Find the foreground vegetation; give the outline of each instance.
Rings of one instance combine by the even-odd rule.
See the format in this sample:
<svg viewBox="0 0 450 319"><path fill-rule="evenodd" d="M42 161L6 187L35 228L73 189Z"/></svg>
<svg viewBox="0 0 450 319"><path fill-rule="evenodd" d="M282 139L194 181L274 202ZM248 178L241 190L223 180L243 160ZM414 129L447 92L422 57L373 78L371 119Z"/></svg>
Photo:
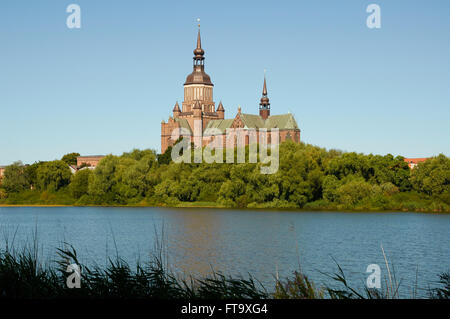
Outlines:
<svg viewBox="0 0 450 319"><path fill-rule="evenodd" d="M275 288L269 291L251 276L247 278L226 276L216 272L206 278L181 278L170 271L161 252L153 255L149 262L144 264L138 263L133 271L128 263L117 256L114 260L110 259L109 264L102 268L98 266L88 267L81 264L74 249L66 244L66 249L58 249L59 258L52 263L44 264L39 260L36 245L19 251L7 248L0 251L0 299L13 298L118 298L173 299L265 299L269 298L280 299L319 299L323 298L340 299L378 299L415 298L416 296L399 296L397 287L392 288L388 283L381 289L366 289L359 291L349 286L340 267L338 272L330 277L337 285L318 287L301 272L295 272L292 277L282 280L276 279ZM428 298L445 299L450 298L450 274L440 274L440 281L437 287L428 289ZM69 278L74 273L66 271L71 264L77 264L80 268L80 288L68 288L67 281L75 284L76 280Z"/></svg>
<svg viewBox="0 0 450 319"><path fill-rule="evenodd" d="M150 150L137 150L118 156L109 155L102 160L95 170L83 169L72 175L68 166L76 157L76 153L68 154L58 161L36 163L28 166L17 163L7 167L0 188L0 205L109 205L195 207L199 206L237 208L285 208L315 210L378 210L450 212L450 159L442 154L418 165L411 171L402 157L357 154L325 149L310 145L298 144L288 141L280 146L280 169L273 175L260 174L260 164L205 164L177 164L170 161L170 148L165 154L159 155Z"/></svg>

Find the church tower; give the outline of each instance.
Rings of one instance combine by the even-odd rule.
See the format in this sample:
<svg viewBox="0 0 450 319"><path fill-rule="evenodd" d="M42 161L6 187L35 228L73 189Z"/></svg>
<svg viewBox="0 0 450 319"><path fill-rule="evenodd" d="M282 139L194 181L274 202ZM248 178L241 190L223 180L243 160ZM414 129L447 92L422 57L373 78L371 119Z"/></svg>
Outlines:
<svg viewBox="0 0 450 319"><path fill-rule="evenodd" d="M225 110L221 102L215 110L215 103L213 100L213 85L209 75L205 73L205 56L205 52L202 47L200 32L200 25L198 25L197 44L194 50L193 65L193 69L192 73L188 75L184 84L184 99L181 105L181 110L177 101L173 109L173 116L166 122L162 120L161 127L161 152L164 153L169 146L173 145L174 142L171 137L174 130L179 132L182 127L192 132L196 131L194 125L203 132L210 121L219 120L223 120L225 115ZM198 120L202 124L198 127Z"/></svg>
<svg viewBox="0 0 450 319"><path fill-rule="evenodd" d="M267 92L266 78L264 75L264 81L263 88L262 97L260 101L259 113L261 117L265 120L270 116L270 107L269 98L267 97L268 93Z"/></svg>
<svg viewBox="0 0 450 319"><path fill-rule="evenodd" d="M184 86L184 100L182 103L182 112L192 112L197 101L200 103L202 112L212 113L215 112L215 104L213 101L213 84L211 81L210 76L206 74L204 69L205 51L201 48L200 25L199 25L197 40L197 46L193 52L194 53L193 62L193 72L187 76Z"/></svg>
<svg viewBox="0 0 450 319"><path fill-rule="evenodd" d="M261 100L259 104L259 115L243 113L240 107L234 118L225 119L225 109L221 101L216 110L213 98L213 85L209 75L205 73L205 52L202 47L200 32L200 25L198 25L197 41L193 59L193 71L186 78L184 85L184 99L180 106L177 102L173 108L173 116L170 116L167 122L161 121L161 152L163 153L174 144L182 132L189 131L190 141L201 141L201 145L205 146L216 140L218 131L220 136L217 141L225 145L227 130L238 127L247 130L265 131L275 129L279 130L279 142L290 140L300 143L300 130L294 117L291 113L274 115L270 115L270 107L265 74ZM250 143L247 138L245 144Z"/></svg>

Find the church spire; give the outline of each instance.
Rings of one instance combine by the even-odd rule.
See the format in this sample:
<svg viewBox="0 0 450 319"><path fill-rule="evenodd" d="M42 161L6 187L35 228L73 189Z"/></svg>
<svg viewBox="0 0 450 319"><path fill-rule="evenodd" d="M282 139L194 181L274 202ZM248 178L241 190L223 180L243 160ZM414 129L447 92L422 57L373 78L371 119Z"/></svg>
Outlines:
<svg viewBox="0 0 450 319"><path fill-rule="evenodd" d="M201 41L200 28L200 24L198 24L198 28L197 41L196 47L193 52L194 53L193 62L193 71L186 79L185 85L196 84L203 84L213 86L210 77L205 73L204 68L204 62L205 58L204 56L205 52L202 47ZM198 23L201 20L197 19Z"/></svg>
<svg viewBox="0 0 450 319"><path fill-rule="evenodd" d="M199 50L203 49L201 47L201 43L200 28L200 24L199 27L198 31L197 44L197 49L201 49Z"/></svg>
<svg viewBox="0 0 450 319"><path fill-rule="evenodd" d="M260 115L264 120L268 118L270 115L270 105L268 96L266 80L266 76L264 74L264 80L262 96L260 102L260 108L259 106Z"/></svg>
<svg viewBox="0 0 450 319"><path fill-rule="evenodd" d="M178 101L177 101L173 109L173 112L181 112L180 108L179 107Z"/></svg>
<svg viewBox="0 0 450 319"><path fill-rule="evenodd" d="M194 53L194 65L203 65L204 55L205 52L204 51L201 46L200 26L200 23L199 22L198 27L197 46L193 53ZM198 19L198 23L199 21L201 19Z"/></svg>
<svg viewBox="0 0 450 319"><path fill-rule="evenodd" d="M267 88L266 81L266 77L264 75L264 77L263 94L262 92L263 96L267 96Z"/></svg>

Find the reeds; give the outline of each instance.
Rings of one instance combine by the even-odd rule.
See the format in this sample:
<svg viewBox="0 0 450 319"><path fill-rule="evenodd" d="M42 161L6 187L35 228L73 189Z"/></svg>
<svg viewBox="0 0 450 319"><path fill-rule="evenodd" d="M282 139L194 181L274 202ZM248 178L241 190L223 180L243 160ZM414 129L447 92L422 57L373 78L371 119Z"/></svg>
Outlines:
<svg viewBox="0 0 450 319"><path fill-rule="evenodd" d="M103 267L82 265L74 248L67 244L57 250L57 260L50 263L44 263L39 260L37 243L20 250L8 248L0 250L0 298L36 298L40 299L53 298L119 298L174 299L261 299L269 298L282 299L315 299L319 298L354 299L398 298L398 287L390 271L385 290L364 289L359 291L350 286L341 267L337 264L338 272L330 277L334 283L339 283L341 288L333 288L326 286L318 288L302 272L294 272L293 277L282 280L277 279L274 292L269 293L266 288L249 274L247 278L227 276L214 270L211 275L204 278L180 278L168 269L168 265L161 250L151 256L149 261L145 263L138 262L133 270L128 263L117 255ZM440 283L442 287L430 289L430 298L450 298L450 273L440 275ZM76 264L81 268L80 288L68 288L66 282L69 275L66 271L69 264Z"/></svg>

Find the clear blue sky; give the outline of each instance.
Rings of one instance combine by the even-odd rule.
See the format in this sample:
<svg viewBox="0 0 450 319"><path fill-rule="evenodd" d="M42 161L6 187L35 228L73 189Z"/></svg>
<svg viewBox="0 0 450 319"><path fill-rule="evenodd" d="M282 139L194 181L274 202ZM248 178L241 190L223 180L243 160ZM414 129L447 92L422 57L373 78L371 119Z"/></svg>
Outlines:
<svg viewBox="0 0 450 319"><path fill-rule="evenodd" d="M303 1L142 1L41 0L37 1L1 0L0 8L0 166L19 160L29 163L39 160L60 159L65 153L78 152L84 155L117 154L136 148L160 149L160 123L170 115L175 102L183 99L183 82L192 69L192 58L197 29L196 18L201 17L203 46L206 52L206 70L215 85L214 96L216 102L223 101L227 117L234 117L239 104L246 113L257 113L265 68L273 114L293 112L302 131L301 140L324 147L367 153L403 155L409 157L423 157L443 153L450 156L450 1L357 0ZM66 7L73 2L81 6L82 29L71 30L66 27ZM371 3L380 4L382 23L381 29L368 29L366 25L366 6Z"/></svg>

